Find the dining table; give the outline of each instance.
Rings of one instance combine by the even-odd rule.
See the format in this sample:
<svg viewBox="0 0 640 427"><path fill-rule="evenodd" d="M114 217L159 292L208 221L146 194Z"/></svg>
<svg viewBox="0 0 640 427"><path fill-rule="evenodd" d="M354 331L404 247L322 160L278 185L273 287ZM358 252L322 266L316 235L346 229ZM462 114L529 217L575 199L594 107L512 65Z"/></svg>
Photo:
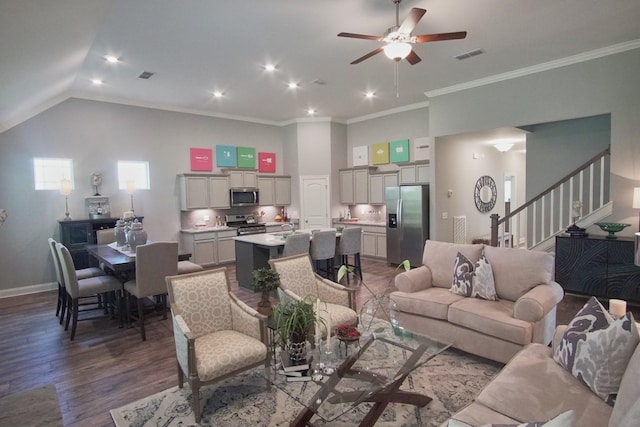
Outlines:
<svg viewBox="0 0 640 427"><path fill-rule="evenodd" d="M136 258L134 253L128 253L113 246L115 244L94 244L86 245L85 248L89 254L95 258L100 263L115 273L123 282L132 278L135 273L135 264ZM190 252L179 251L177 261L182 261L190 259L192 255Z"/></svg>

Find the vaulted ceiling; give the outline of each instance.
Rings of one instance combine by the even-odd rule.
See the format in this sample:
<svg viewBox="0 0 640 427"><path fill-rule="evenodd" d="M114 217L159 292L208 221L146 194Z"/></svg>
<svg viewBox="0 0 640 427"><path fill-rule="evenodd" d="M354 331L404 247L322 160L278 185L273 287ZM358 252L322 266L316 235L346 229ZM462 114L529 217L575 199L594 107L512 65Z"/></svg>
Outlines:
<svg viewBox="0 0 640 427"><path fill-rule="evenodd" d="M640 46L640 2L636 0L403 0L400 5L401 22L413 6L428 10L412 34L468 31L466 39L413 45L422 61L413 66L404 60L399 63L396 88L393 61L380 54L354 66L350 62L381 45L377 41L337 38L339 31L379 35L395 24L395 7L391 0L187 0L3 0L0 4L0 132L71 96L216 116L247 119L276 124L307 116L307 109L314 108L317 116L343 121L416 106L427 101L427 94L501 74L548 66L568 57L577 60ZM481 48L484 53L461 61L455 56ZM114 55L121 61L115 65L104 60L105 55ZM144 70L154 73L148 81L138 77ZM263 68L270 63L277 67L271 74ZM297 90L286 87L291 81L299 83ZM363 97L367 90L376 93L371 99ZM92 79L102 79L103 85L92 85ZM213 91L222 91L222 98L214 98Z"/></svg>

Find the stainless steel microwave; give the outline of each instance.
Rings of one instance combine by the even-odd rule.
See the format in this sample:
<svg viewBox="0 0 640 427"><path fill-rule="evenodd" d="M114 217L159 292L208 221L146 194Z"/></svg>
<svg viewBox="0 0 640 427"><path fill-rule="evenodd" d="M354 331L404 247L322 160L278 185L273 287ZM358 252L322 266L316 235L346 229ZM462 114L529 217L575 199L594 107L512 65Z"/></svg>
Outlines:
<svg viewBox="0 0 640 427"><path fill-rule="evenodd" d="M232 207L241 206L254 206L259 204L259 192L257 188L230 188L230 204Z"/></svg>

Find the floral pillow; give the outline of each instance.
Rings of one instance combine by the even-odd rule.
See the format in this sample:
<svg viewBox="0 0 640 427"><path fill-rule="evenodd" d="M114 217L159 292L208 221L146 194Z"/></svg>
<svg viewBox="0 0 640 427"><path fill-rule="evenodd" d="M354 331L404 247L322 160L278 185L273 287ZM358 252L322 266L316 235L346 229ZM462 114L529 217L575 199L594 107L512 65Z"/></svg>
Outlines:
<svg viewBox="0 0 640 427"><path fill-rule="evenodd" d="M592 297L582 308L569 324L561 341L555 349L553 356L554 360L587 386L597 395L609 404L613 405L624 373L631 357L640 339L632 314L628 313L620 319L614 320L596 298Z"/></svg>
<svg viewBox="0 0 640 427"><path fill-rule="evenodd" d="M454 262L454 268L453 281L450 290L453 294L464 296L471 296L472 289L473 263L462 253L458 252Z"/></svg>
<svg viewBox="0 0 640 427"><path fill-rule="evenodd" d="M498 300L492 268L484 253L483 254L475 265L472 280L472 289L471 296L489 300Z"/></svg>

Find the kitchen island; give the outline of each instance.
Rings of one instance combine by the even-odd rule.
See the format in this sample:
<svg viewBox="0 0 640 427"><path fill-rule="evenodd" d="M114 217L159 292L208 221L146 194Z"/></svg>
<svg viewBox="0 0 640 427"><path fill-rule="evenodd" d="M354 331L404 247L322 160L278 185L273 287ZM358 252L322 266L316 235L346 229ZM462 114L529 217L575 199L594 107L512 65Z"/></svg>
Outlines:
<svg viewBox="0 0 640 427"><path fill-rule="evenodd" d="M236 267L236 277L240 286L247 289L254 290L252 282L252 272L257 269L262 268L269 268L269 259L281 257L285 242L282 231L277 233L267 233L246 235L233 237L235 241ZM312 232L317 230L321 231L332 230L336 230L333 228L321 228L313 230L307 229L295 230L295 234L306 233L311 238Z"/></svg>

